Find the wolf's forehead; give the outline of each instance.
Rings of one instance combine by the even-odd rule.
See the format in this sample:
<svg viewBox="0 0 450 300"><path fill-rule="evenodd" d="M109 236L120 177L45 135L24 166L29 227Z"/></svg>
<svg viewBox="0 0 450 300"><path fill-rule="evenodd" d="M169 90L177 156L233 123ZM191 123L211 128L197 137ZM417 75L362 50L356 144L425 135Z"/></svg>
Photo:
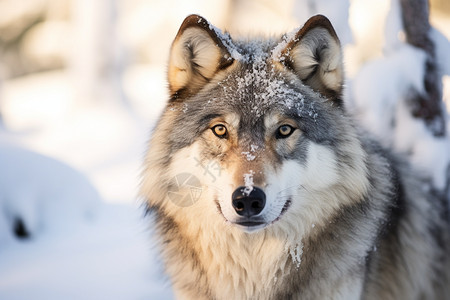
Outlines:
<svg viewBox="0 0 450 300"><path fill-rule="evenodd" d="M305 97L303 93L298 89L299 82L294 79L290 78L278 70L268 57L259 56L257 60L253 60L243 63L226 77L217 84L222 89L223 99L226 103L247 114L247 115L259 118L274 109L279 110L289 110L300 105L304 105Z"/></svg>
<svg viewBox="0 0 450 300"><path fill-rule="evenodd" d="M239 61L244 62L250 63L251 62L260 61L261 59L265 59L272 55L272 52L279 40L275 39L259 38L254 38L254 39L243 41L235 41L236 46L241 54Z"/></svg>

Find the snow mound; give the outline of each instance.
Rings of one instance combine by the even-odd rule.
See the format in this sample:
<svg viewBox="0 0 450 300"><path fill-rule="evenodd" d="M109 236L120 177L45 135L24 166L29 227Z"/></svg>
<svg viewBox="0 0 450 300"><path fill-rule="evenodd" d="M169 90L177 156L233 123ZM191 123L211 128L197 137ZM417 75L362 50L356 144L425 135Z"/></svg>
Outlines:
<svg viewBox="0 0 450 300"><path fill-rule="evenodd" d="M5 141L0 141L0 244L12 239L14 235L21 237L36 236L44 232L59 233L63 234L83 220L91 218L95 215L96 208L100 201L97 191L82 174L65 164L59 161Z"/></svg>
<svg viewBox="0 0 450 300"><path fill-rule="evenodd" d="M392 140L391 127L395 120L395 112L399 101L412 89L423 94L424 88L422 79L425 72L425 62L426 56L424 52L409 45L404 44L394 52L390 53L384 57L373 60L367 63L363 66L352 84L353 98L357 108L358 113L365 117L360 118L363 125L383 141L388 146Z"/></svg>

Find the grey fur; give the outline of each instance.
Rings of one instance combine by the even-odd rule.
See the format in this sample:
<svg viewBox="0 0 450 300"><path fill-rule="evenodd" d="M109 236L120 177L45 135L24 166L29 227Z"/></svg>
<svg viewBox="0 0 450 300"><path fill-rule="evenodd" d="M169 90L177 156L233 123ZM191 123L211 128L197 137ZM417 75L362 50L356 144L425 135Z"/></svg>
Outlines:
<svg viewBox="0 0 450 300"><path fill-rule="evenodd" d="M224 71L208 81L198 93L172 99L168 104L154 132L145 164L141 193L154 217L160 238L163 258L178 296L193 299L227 299L244 297L250 299L334 299L345 298L349 295L356 299L450 299L450 264L449 259L450 247L448 205L426 189L427 182L399 156L383 148L355 125L338 98L327 97L305 85L290 70L274 68L269 52L281 41L271 40L234 42L237 50L245 57L233 68ZM210 219L198 220L188 215L195 207L178 210L170 206L167 196L169 179L166 170L179 163L176 154L197 142L202 148L200 160L217 159L227 169L227 155L211 150L204 136L212 119L231 113L239 117L237 137L239 151L253 145L264 151L255 160L255 164L263 160L275 168L288 160L305 166L310 159L308 144L313 143L331 150L344 179L325 191L318 191L315 197L321 201L335 197L340 204L336 210L330 203L330 213L302 235L303 252L300 265L287 250L273 255L280 255L278 272L271 283L254 281L266 261L250 262L254 257L267 257L266 242L275 239L290 241L289 237L296 234L297 223L303 222L303 212L290 209L277 221L256 233L237 233L228 224L209 226L199 224ZM266 118L275 113L290 117L298 126L302 133L298 138L292 151L281 144L273 151L267 144ZM347 172L356 172L369 183L362 194L352 190L353 182L346 182ZM223 219L217 199L203 199L207 205L219 206L212 218ZM216 266L222 279L219 285L205 260ZM275 93L262 100L273 82L277 82ZM361 153L351 147L355 142L362 147ZM243 261L256 265L254 269L248 269ZM239 256L234 256L234 250L239 250ZM210 228L222 228L216 232ZM245 78L252 80L243 84Z"/></svg>

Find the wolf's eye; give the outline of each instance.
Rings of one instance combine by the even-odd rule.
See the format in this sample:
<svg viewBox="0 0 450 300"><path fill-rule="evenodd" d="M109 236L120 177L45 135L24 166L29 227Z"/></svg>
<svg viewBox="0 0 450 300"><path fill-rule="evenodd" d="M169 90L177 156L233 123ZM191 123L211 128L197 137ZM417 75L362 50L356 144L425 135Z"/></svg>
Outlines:
<svg viewBox="0 0 450 300"><path fill-rule="evenodd" d="M220 125L216 125L213 127L211 129L216 136L220 138L226 138L228 134L227 128L223 125L219 124Z"/></svg>
<svg viewBox="0 0 450 300"><path fill-rule="evenodd" d="M288 125L283 125L279 127L276 133L276 137L277 139L281 139L289 137L294 131L295 130L292 126Z"/></svg>

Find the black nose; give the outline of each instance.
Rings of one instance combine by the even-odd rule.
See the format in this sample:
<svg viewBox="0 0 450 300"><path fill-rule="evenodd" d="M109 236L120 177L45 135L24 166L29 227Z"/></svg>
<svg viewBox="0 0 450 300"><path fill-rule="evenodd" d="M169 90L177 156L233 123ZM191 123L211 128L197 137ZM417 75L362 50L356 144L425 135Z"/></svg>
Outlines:
<svg viewBox="0 0 450 300"><path fill-rule="evenodd" d="M254 187L250 193L245 193L245 187L239 187L233 192L232 197L232 204L237 214L247 217L251 217L259 214L263 209L265 205L265 201L266 197L262 189L258 188L259 187Z"/></svg>

